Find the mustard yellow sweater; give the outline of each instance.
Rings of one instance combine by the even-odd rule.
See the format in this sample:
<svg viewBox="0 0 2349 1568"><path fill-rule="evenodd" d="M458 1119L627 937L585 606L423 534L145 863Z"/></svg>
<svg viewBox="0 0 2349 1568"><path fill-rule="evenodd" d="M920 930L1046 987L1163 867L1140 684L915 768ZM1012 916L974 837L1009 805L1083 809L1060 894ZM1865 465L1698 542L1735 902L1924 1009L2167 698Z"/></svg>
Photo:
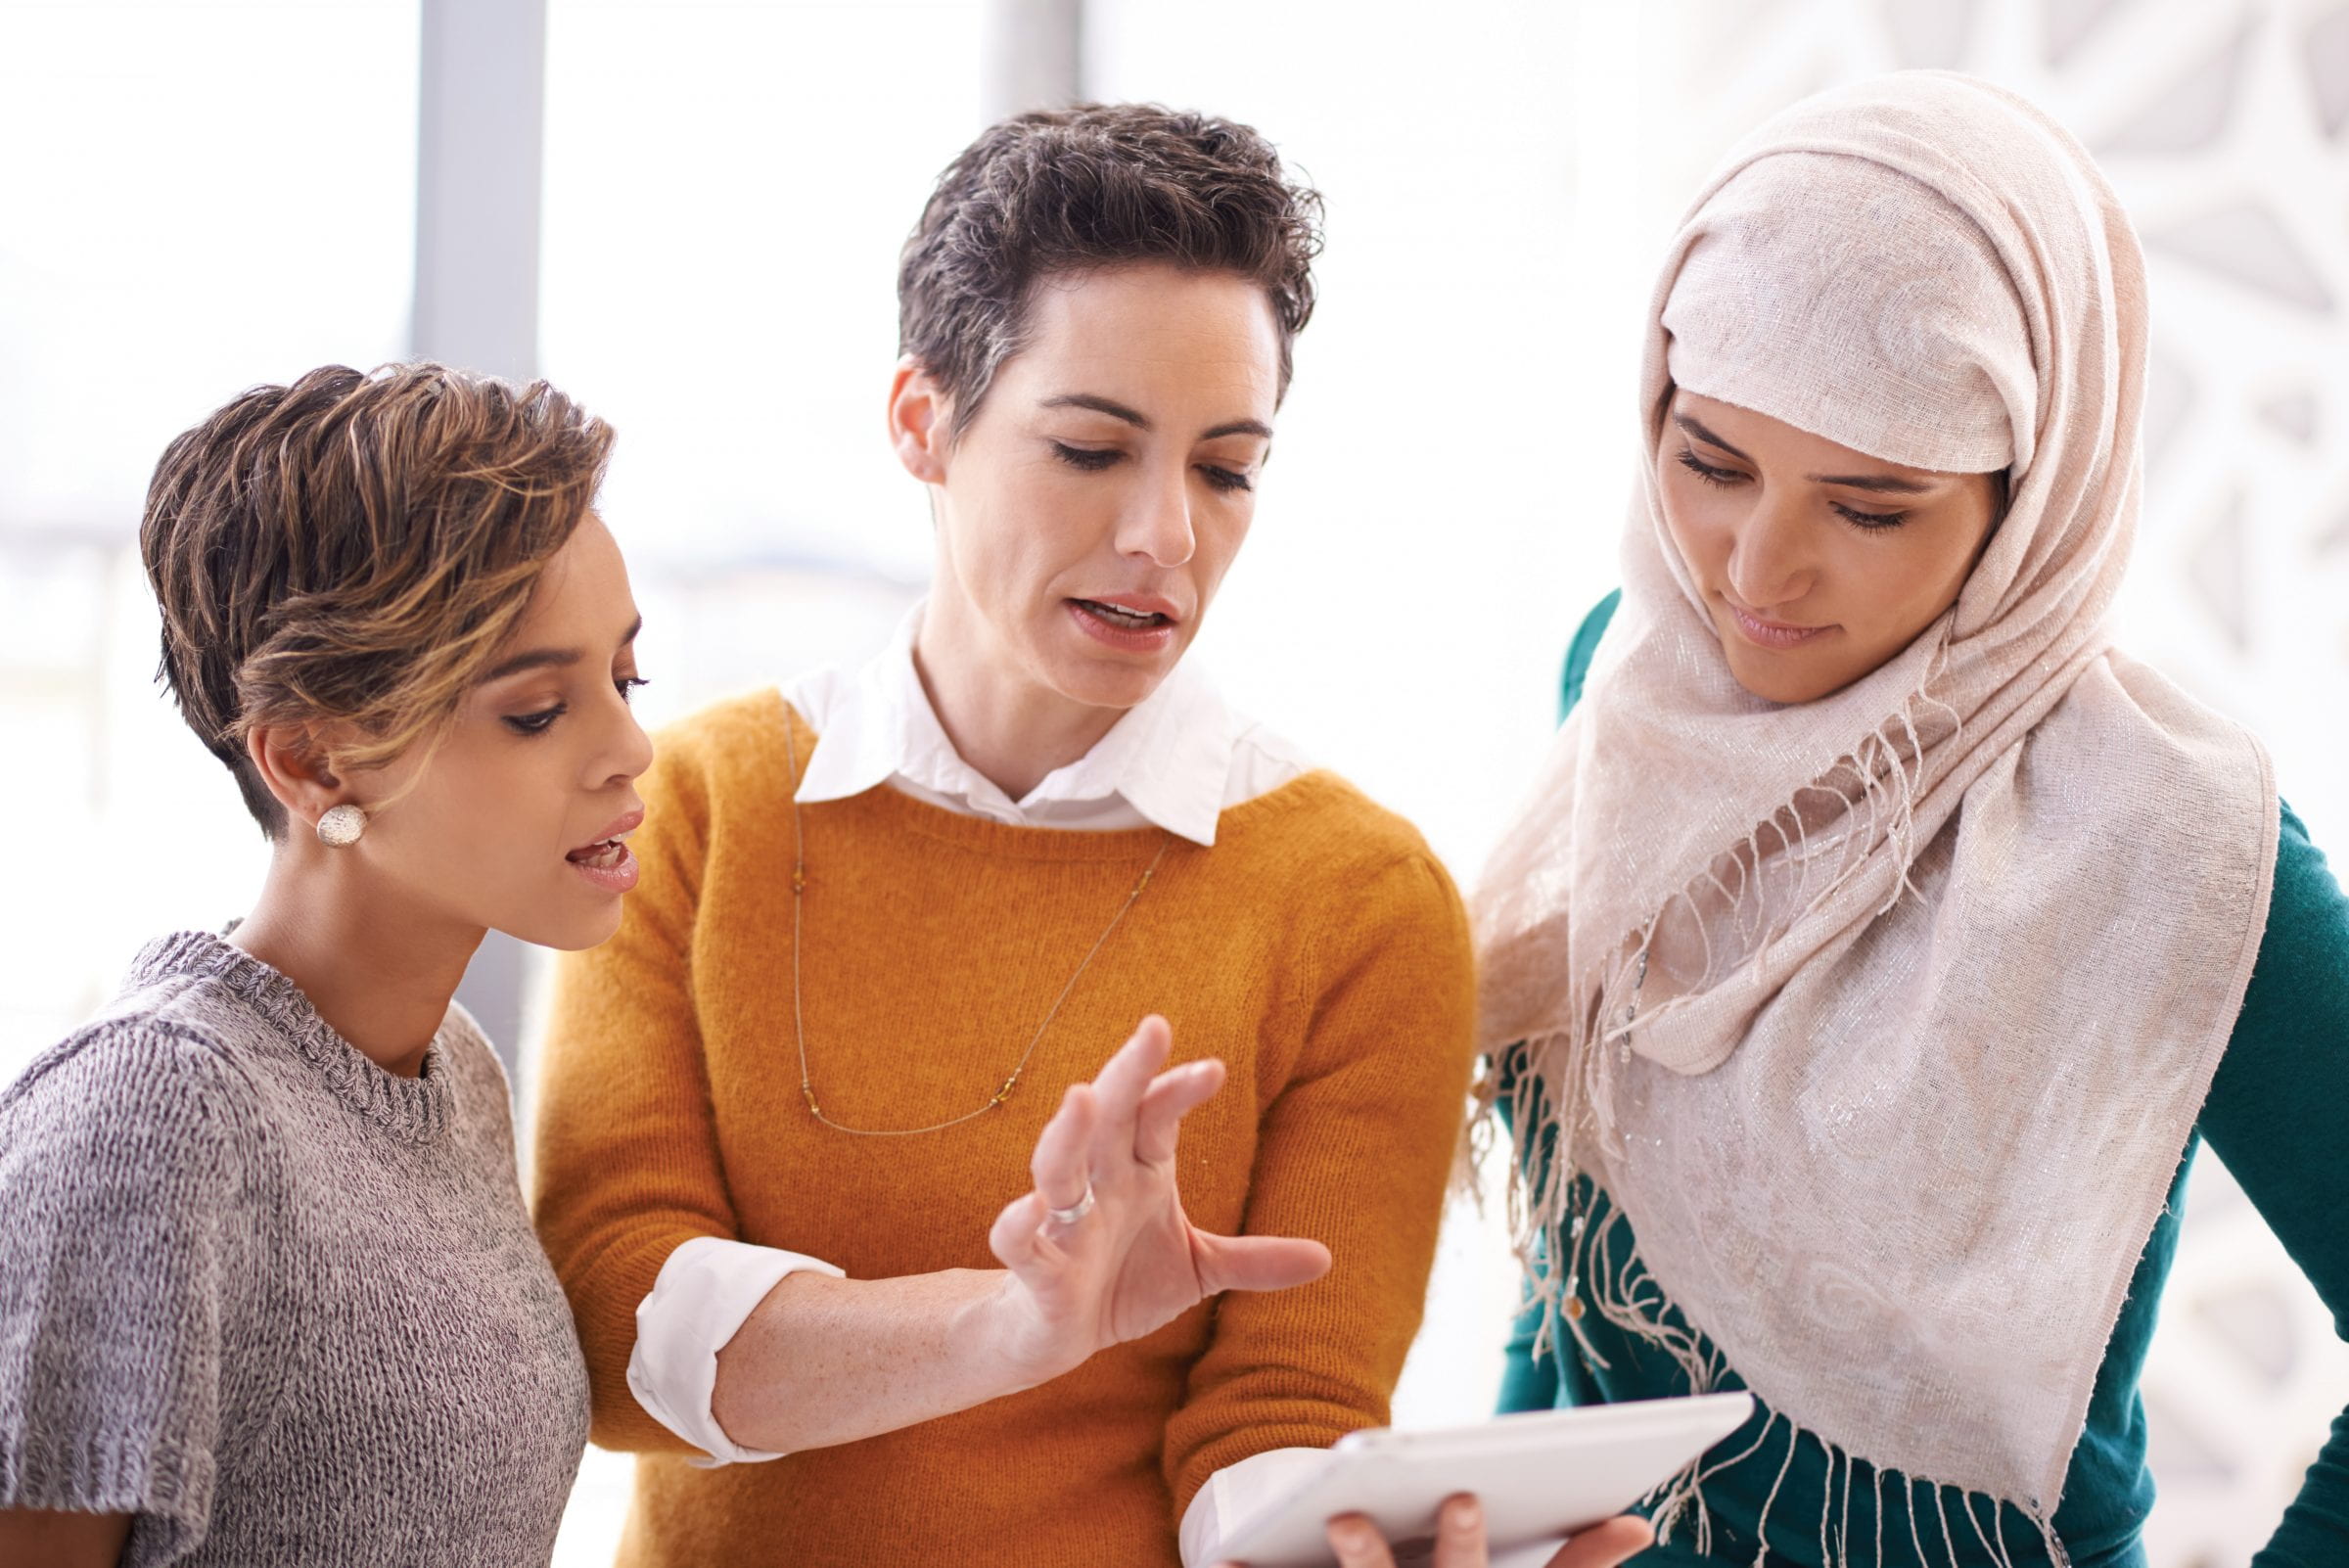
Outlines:
<svg viewBox="0 0 2349 1568"><path fill-rule="evenodd" d="M1388 1401L1418 1321L1470 1071L1473 993L1469 940L1455 889L1414 830L1328 773L1313 773L1224 812L1212 850L1174 840L1156 877L1084 974L1003 1108L950 1130L908 1138L852 1137L812 1122L800 1088L791 984L792 810L784 724L795 724L803 765L819 740L773 692L715 706L664 734L636 845L644 873L614 941L563 961L537 1118L537 1223L576 1312L593 1383L595 1441L643 1453L622 1563L1172 1565L1179 1511L1214 1470L1272 1447L1320 1445L1387 1419ZM1295 1292L1223 1297L1040 1388L893 1434L762 1463L698 1470L626 1389L635 1312L672 1249L697 1235L734 1238L820 1257L862 1278L993 1265L986 1235L1000 1207L1026 1189L1028 1154L1066 1084L1089 1077L1150 1011L1172 1021L1176 1060L1219 1054L1232 1069L1225 1090L1185 1122L1178 1160L1187 1211L1205 1228L1320 1238L1336 1258L1329 1276ZM856 1127L916 1127L973 1110L992 1093L1167 834L1044 831L958 815L882 788L806 808L805 1027L813 1081L826 1116Z"/></svg>

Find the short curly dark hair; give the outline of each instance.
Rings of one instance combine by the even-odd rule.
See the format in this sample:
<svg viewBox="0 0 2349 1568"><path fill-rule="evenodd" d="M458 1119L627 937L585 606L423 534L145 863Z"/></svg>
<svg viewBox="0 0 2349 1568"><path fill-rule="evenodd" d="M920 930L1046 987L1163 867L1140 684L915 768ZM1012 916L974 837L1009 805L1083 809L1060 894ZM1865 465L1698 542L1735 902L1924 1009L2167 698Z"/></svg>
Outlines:
<svg viewBox="0 0 2349 1568"><path fill-rule="evenodd" d="M945 168L903 251L899 270L900 353L912 356L944 388L957 434L973 419L1001 364L1022 347L1033 288L1043 278L1072 271L1149 262L1237 274L1265 288L1280 337L1279 392L1284 395L1291 376L1291 342L1312 316L1315 298L1310 265L1321 247L1319 193L1287 179L1275 150L1252 127L1209 115L1151 105L1089 105L1019 115L989 128Z"/></svg>

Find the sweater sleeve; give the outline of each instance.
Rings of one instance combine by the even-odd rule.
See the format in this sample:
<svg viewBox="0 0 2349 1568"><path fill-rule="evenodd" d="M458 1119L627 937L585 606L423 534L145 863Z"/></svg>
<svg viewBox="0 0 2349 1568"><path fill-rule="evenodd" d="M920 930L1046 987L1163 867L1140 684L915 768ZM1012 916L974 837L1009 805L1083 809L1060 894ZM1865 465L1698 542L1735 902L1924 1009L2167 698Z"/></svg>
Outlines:
<svg viewBox="0 0 2349 1568"><path fill-rule="evenodd" d="M647 816L632 845L642 869L618 933L603 945L560 958L538 1081L535 1124L534 1211L539 1233L573 1309L590 1376L594 1441L608 1449L696 1453L646 1409L629 1389L628 1370L637 1336L637 1314L672 1252L694 1237L740 1238L719 1156L691 976L708 807L703 778L691 746L671 743L640 785Z"/></svg>
<svg viewBox="0 0 2349 1568"><path fill-rule="evenodd" d="M0 1102L0 1507L135 1514L134 1543L171 1557L203 1539L224 1434L239 1418L223 1368L224 1346L265 1357L243 1309L242 1291L270 1272L241 1158L251 1142L235 1131L236 1102L207 1047L128 1021L101 1026L39 1058Z"/></svg>
<svg viewBox="0 0 2349 1568"><path fill-rule="evenodd" d="M2349 902L2299 819L2287 807L2281 812L2278 864L2269 918L2240 1016L2200 1119L2201 1131L2333 1314L2337 1330L2349 1339L2349 1232L2339 1218L2349 1203L2349 1165L2339 1133L2338 1107L2349 1102ZM2349 1412L2343 1412L2270 1542L2254 1560L2254 1568L2311 1568L2349 1561Z"/></svg>
<svg viewBox="0 0 2349 1568"><path fill-rule="evenodd" d="M1331 1273L1305 1288L1267 1294L1232 1293L1220 1300L1211 1343L1191 1370L1185 1399L1168 1424L1163 1461L1178 1519L1211 1473L1251 1455L1282 1447L1325 1448L1349 1431L1385 1424L1392 1391L1420 1319L1448 1184L1460 1140L1473 1041L1472 959L1465 914L1448 875L1425 853L1413 853L1369 876L1327 909L1309 997L1306 1037L1286 1079L1264 1103L1246 1211L1247 1232L1319 1238L1334 1255Z"/></svg>

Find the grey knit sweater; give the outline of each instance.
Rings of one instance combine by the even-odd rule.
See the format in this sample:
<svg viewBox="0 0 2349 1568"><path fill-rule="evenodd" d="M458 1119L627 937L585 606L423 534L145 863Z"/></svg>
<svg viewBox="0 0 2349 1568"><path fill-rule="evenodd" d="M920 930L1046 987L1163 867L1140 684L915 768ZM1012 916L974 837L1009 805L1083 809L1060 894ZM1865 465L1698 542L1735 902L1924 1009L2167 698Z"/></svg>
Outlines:
<svg viewBox="0 0 2349 1568"><path fill-rule="evenodd" d="M0 1506L136 1513L126 1564L520 1564L546 1563L589 1425L586 1377L566 1302L530 1227L517 1182L508 1088L500 1066L467 1014L453 1006L415 1081L388 1075L332 1032L290 980L216 937L183 933L148 946L106 1015L41 1055L0 1097Z"/></svg>

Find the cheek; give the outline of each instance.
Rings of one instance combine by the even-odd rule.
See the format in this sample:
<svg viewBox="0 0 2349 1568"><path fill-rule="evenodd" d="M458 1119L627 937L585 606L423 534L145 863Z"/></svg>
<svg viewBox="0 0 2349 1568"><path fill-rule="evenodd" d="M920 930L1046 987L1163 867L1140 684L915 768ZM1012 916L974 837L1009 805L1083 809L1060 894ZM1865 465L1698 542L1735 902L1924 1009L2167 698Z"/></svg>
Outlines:
<svg viewBox="0 0 2349 1568"><path fill-rule="evenodd" d="M1659 475L1658 492L1668 532L1691 574L1709 581L1727 553L1734 536L1734 520L1727 504L1727 492L1716 492L1677 468Z"/></svg>
<svg viewBox="0 0 2349 1568"><path fill-rule="evenodd" d="M552 735L524 743L484 735L462 747L446 747L413 796L406 846L446 894L471 901L497 900L502 892L521 892L524 869L542 865L562 830L562 808L567 797L562 775L561 739Z"/></svg>
<svg viewBox="0 0 2349 1568"><path fill-rule="evenodd" d="M1001 606L1032 596L1059 573L1084 556L1091 539L1087 509L1057 471L1031 466L998 473L985 488L971 493L955 512L955 550L961 577L984 599Z"/></svg>
<svg viewBox="0 0 2349 1568"><path fill-rule="evenodd" d="M1907 631L1919 630L1954 603L1963 585L1972 558L1971 546L1952 529L1918 532L1910 538L1895 541L1858 540L1863 544L1891 544L1867 564L1872 600L1884 606L1888 616L1898 614Z"/></svg>
<svg viewBox="0 0 2349 1568"><path fill-rule="evenodd" d="M1253 524L1254 497L1246 497L1236 503L1228 503L1205 518L1199 528L1193 567L1201 583L1211 589L1230 568L1245 542Z"/></svg>

